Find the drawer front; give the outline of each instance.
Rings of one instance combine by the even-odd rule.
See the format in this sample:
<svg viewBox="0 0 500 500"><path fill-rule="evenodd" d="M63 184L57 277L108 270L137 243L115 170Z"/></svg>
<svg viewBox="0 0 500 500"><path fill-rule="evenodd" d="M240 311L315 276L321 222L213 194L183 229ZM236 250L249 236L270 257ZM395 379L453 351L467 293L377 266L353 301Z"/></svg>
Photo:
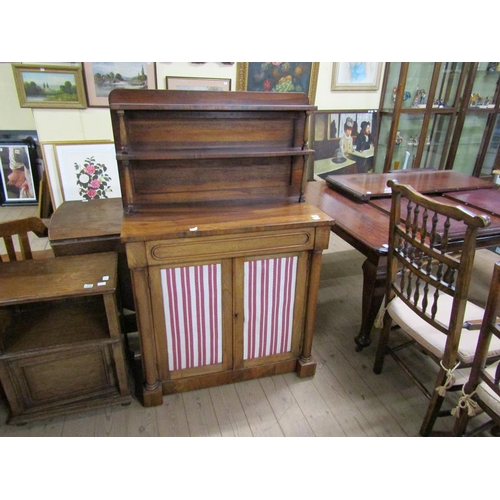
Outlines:
<svg viewBox="0 0 500 500"><path fill-rule="evenodd" d="M308 250L313 249L315 228L304 228L279 231L270 231L240 234L165 240L146 242L146 251L148 264L153 265L177 262L184 260L220 258L230 258L240 256L258 255L264 251L274 253Z"/></svg>

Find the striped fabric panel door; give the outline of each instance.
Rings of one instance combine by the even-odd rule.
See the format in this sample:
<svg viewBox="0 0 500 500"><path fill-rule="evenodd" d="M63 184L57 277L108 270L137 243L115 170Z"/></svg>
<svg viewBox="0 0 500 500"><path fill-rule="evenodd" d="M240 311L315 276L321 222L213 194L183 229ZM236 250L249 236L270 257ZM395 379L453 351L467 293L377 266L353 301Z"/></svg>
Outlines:
<svg viewBox="0 0 500 500"><path fill-rule="evenodd" d="M222 307L221 264L210 264L206 265L161 269L161 278L166 326L169 370L178 370L222 363Z"/></svg>
<svg viewBox="0 0 500 500"><path fill-rule="evenodd" d="M243 356L244 360L252 359L291 351L293 320L297 266L297 256L260 260L246 261L244 265L244 349Z"/></svg>

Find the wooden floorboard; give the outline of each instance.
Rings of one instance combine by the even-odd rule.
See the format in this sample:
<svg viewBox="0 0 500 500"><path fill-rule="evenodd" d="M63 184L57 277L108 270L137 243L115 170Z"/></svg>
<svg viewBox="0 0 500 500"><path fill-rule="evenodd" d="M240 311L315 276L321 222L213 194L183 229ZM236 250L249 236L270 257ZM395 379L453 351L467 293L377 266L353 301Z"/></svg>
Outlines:
<svg viewBox="0 0 500 500"><path fill-rule="evenodd" d="M183 437L338 437L417 436L428 401L391 358L387 358L381 375L375 375L372 370L375 348L378 335L374 330L372 346L360 352L355 351L354 337L360 328L363 256L333 234L329 249L324 253L313 347L313 355L317 363L316 376L301 379L292 373L183 393L164 396L162 406L144 408L137 398L128 406L121 405L63 416L22 426L7 425L8 409L5 397L0 398L0 436L20 437L24 436ZM500 257L489 250L483 249L477 251L474 277L471 291L477 303L484 304L494 262ZM23 216L36 215L36 207L0 208L0 221ZM408 352L407 357L416 367L427 364L429 369L428 381L433 381L435 365L420 354ZM435 428L443 431L450 430L453 423L451 419L441 419ZM50 247L45 240L40 246Z"/></svg>

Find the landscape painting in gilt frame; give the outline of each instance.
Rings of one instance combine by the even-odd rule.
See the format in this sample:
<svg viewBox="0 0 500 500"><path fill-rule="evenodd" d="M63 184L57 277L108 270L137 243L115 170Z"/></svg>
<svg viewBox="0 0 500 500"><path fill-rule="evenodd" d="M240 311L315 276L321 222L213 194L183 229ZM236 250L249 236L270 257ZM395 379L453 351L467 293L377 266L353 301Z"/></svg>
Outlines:
<svg viewBox="0 0 500 500"><path fill-rule="evenodd" d="M307 94L309 99L309 104L314 104L318 77L319 63L315 62L245 62L243 63L237 63L237 90L242 91L283 92L303 92Z"/></svg>
<svg viewBox="0 0 500 500"><path fill-rule="evenodd" d="M24 64L12 64L20 106L26 108L87 108L81 67L76 65L46 65Z"/></svg>
<svg viewBox="0 0 500 500"><path fill-rule="evenodd" d="M108 96L111 91L116 88L129 89L156 89L156 74L155 63L151 62L84 62L83 66L89 106L94 107L105 107L109 106Z"/></svg>
<svg viewBox="0 0 500 500"><path fill-rule="evenodd" d="M117 198L121 197L120 181L114 143L109 141L98 141L92 142L82 141L75 142L42 143L42 148L45 166L49 182L51 196L53 207L57 208L62 202L79 200L87 202L97 199Z"/></svg>

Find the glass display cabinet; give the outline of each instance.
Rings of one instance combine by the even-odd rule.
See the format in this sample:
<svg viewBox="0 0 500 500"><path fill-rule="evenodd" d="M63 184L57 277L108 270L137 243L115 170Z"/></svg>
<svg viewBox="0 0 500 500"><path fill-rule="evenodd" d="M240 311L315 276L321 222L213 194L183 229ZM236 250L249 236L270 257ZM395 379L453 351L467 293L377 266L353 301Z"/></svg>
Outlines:
<svg viewBox="0 0 500 500"><path fill-rule="evenodd" d="M376 172L386 172L392 170L411 168L430 168L441 169L445 167L461 102L461 98L470 68L472 63L450 62L399 62L387 64L381 96L380 111L380 124L374 163Z"/></svg>
<svg viewBox="0 0 500 500"><path fill-rule="evenodd" d="M487 177L492 175L493 170L500 168L499 147L500 132L499 101L500 63L477 62L472 63L465 87L462 107L458 116L448 159L445 168L480 177Z"/></svg>

